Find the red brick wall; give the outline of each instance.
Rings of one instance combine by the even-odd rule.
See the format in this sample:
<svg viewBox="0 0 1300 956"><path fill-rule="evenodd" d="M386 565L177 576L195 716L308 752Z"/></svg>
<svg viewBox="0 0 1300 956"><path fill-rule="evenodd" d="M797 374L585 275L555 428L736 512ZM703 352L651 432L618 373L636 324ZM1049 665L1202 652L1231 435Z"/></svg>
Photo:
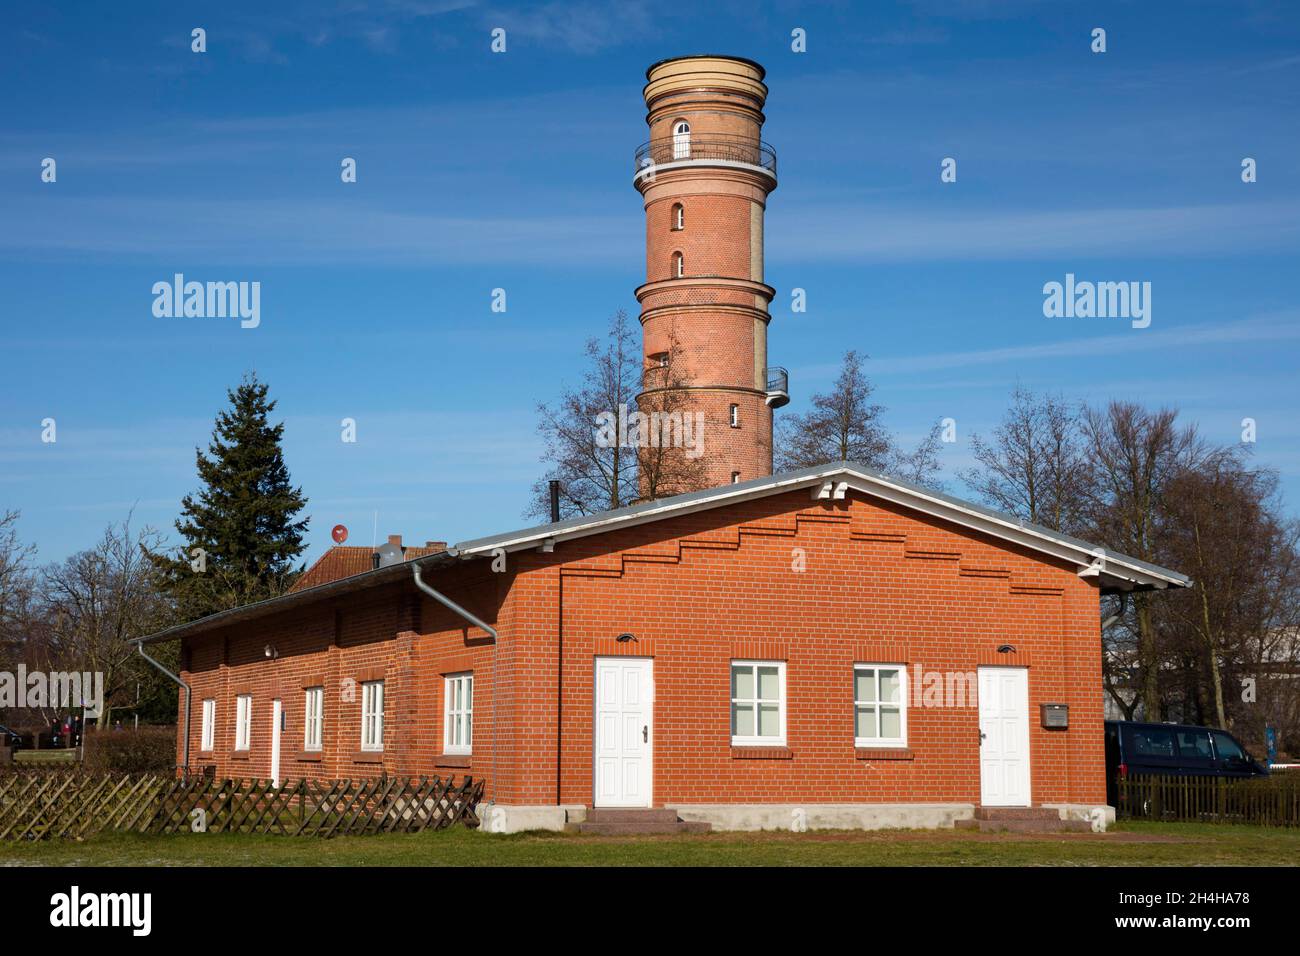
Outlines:
<svg viewBox="0 0 1300 956"><path fill-rule="evenodd" d="M638 290L647 364L653 365L652 355L668 351L674 337L679 348L677 376L699 390L687 393L688 408L706 414L705 465L708 487L730 483L735 472L744 480L771 474L772 413L765 403L766 334L772 290L762 283L762 229L755 230L774 182L765 174L707 163L657 171L652 180L639 180L646 216L646 284ZM690 122L692 142L705 145L737 141L757 144L761 133L763 99L740 94L706 70L686 89L656 97L647 90L648 122L652 141L671 139L673 124L682 118ZM729 431L724 417L731 403L742 405L744 427ZM675 205L682 205L684 228L676 229ZM683 276L676 275L675 254L684 256Z"/></svg>
<svg viewBox="0 0 1300 956"><path fill-rule="evenodd" d="M215 766L220 776L271 776L272 700L280 698L286 715L281 741L281 778L364 778L382 773L490 776L494 743L509 740L511 674L501 674L496 695L491 681L493 652L489 635L471 627L405 582L357 594L329 606L299 610L188 640L182 676L193 688L190 767ZM463 671L475 672L476 737L471 758L443 756L443 675ZM491 620L508 583L508 576L491 575L485 566L447 576L458 600ZM361 753L362 681L385 680L385 730L382 754ZM304 751L305 687L324 687L322 750L316 754ZM234 751L236 698L241 693L253 694L251 746L247 752ZM214 747L209 753L201 750L202 700L211 697L217 700ZM506 786L512 778L509 767L499 766L495 781ZM490 717L497 707L499 733L494 741ZM264 655L268 643L278 651L274 660Z"/></svg>
<svg viewBox="0 0 1300 956"><path fill-rule="evenodd" d="M215 764L222 775L268 776L271 698L279 692L288 716L281 761L283 776L355 777L378 772L484 776L501 801L514 804L590 803L594 659L598 654L633 653L654 656L655 803L980 801L977 707L909 707L907 760L854 751L851 680L853 662L906 663L913 682L918 671L974 671L981 663L1028 665L1033 802L1104 802L1098 593L1074 569L859 495L831 507L815 504L801 491L560 544L552 555L529 551L510 556L507 574L490 574L486 561L426 578L500 629L494 683L492 641L404 583L339 600L339 606L301 611L190 640L184 676L194 684L193 764ZM733 657L770 656L787 660L788 748L757 759L729 745L729 662ZM475 741L471 761L442 760L442 674L463 670L475 672ZM384 763L360 763L360 690L351 703L341 700L340 681L381 671L388 681ZM319 762L301 761L303 681L320 679L326 688L325 750ZM235 693L244 687L254 694L253 746L248 759L232 759ZM217 742L212 755L197 754L203 697L218 697ZM1069 703L1070 729L1050 732L1038 726L1038 704ZM802 549L803 573L792 571L793 549ZM624 631L639 637L633 646L613 642ZM272 662L262 655L267 642L280 652ZM1014 656L995 653L1001 643L1017 647ZM564 662L557 710L560 645ZM557 790L557 740L563 731Z"/></svg>

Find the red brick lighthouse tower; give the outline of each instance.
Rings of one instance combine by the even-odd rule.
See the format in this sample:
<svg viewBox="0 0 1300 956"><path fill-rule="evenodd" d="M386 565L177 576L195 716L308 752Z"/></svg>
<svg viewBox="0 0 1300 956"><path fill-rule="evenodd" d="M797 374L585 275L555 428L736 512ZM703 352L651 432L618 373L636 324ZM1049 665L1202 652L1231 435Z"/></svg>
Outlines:
<svg viewBox="0 0 1300 956"><path fill-rule="evenodd" d="M785 369L768 367L767 332L774 289L763 282L764 211L768 194L776 187L776 156L761 139L765 98L764 69L752 60L700 54L669 59L650 66L644 91L650 139L637 151L634 184L643 197L647 231L647 282L638 288L646 369L642 399L652 403L666 392L686 409L704 414L703 464L709 487L771 474L773 410L789 402Z"/></svg>

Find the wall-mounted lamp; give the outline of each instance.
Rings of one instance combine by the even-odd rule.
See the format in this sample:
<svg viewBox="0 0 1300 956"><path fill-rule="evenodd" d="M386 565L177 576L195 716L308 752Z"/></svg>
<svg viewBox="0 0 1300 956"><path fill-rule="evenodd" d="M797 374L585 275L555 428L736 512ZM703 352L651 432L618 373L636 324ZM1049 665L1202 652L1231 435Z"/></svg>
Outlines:
<svg viewBox="0 0 1300 956"><path fill-rule="evenodd" d="M997 648L997 652L1001 654L1006 654L1015 653L1016 649L1013 645L1007 644L1002 644Z"/></svg>
<svg viewBox="0 0 1300 956"><path fill-rule="evenodd" d="M637 642L637 638L632 633L624 633L617 636L616 641L622 643L633 642Z"/></svg>
<svg viewBox="0 0 1300 956"><path fill-rule="evenodd" d="M269 659L273 659L278 658L278 650L274 645L268 644L264 648L264 656Z"/></svg>

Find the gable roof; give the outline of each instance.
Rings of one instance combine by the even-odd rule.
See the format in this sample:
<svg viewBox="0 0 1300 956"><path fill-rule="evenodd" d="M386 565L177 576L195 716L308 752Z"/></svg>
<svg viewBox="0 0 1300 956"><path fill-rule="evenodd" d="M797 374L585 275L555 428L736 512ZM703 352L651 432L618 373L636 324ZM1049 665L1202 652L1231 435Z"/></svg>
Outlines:
<svg viewBox="0 0 1300 956"><path fill-rule="evenodd" d="M566 541L763 497L808 488L812 500L835 500L851 489L1078 566L1080 577L1094 578L1103 594L1190 586L1191 580L1185 575L1013 517L854 463L842 462L783 473L472 540L402 562L309 587L257 603L225 611L142 638L138 642L169 640L282 610L327 596L334 596L410 576L412 563L427 568L493 556L499 549L508 553Z"/></svg>

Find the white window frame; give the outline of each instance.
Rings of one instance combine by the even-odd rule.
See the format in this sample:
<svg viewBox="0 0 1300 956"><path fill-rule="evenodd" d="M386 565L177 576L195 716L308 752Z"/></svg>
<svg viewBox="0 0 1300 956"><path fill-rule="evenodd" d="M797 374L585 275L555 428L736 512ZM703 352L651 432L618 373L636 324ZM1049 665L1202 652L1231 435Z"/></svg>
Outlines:
<svg viewBox="0 0 1300 956"><path fill-rule="evenodd" d="M361 688L362 715L361 720L361 750L365 752L383 752L383 741L385 694L384 680L362 681Z"/></svg>
<svg viewBox="0 0 1300 956"><path fill-rule="evenodd" d="M730 694L734 680L734 671L738 668L747 667L752 669L755 693L759 690L757 668L762 667L773 667L777 668L778 688L778 714L779 736L737 736L732 725L731 746L784 747L787 740L787 723L786 661L773 660L754 660L734 659L730 661L728 673L729 693L728 722L734 725L734 706L738 703L749 703L754 705L754 726L756 731L759 725L758 702L771 703L767 700L759 698L736 698Z"/></svg>
<svg viewBox="0 0 1300 956"><path fill-rule="evenodd" d="M677 250L673 255L673 273L676 278L684 278L684 254Z"/></svg>
<svg viewBox="0 0 1300 956"><path fill-rule="evenodd" d="M898 663L885 663L855 662L853 669L853 684L851 691L854 698L852 715L855 747L864 748L906 748L908 737L907 715L908 703L908 684L909 678L906 665ZM875 707L877 730L881 729L880 708L882 704L892 706L893 702L880 701L880 671L886 669L899 672L899 691L900 737L878 737L866 738L857 736L857 712L859 706ZM876 701L858 701L856 691L858 674L862 671L871 671L874 676Z"/></svg>
<svg viewBox="0 0 1300 956"><path fill-rule="evenodd" d="M729 407L729 423L731 428L740 428L740 409L738 404L732 403Z"/></svg>
<svg viewBox="0 0 1300 956"><path fill-rule="evenodd" d="M473 700L474 676L472 671L445 675L444 680L444 704L443 717L444 737L443 750L444 754L467 755L472 754L473 726ZM455 740L455 719L458 715L463 718L464 738L461 742ZM461 691L462 707L454 708L455 692L458 686Z"/></svg>
<svg viewBox="0 0 1300 956"><path fill-rule="evenodd" d="M322 685L304 688L304 752L320 752L323 748L323 707L324 689Z"/></svg>
<svg viewBox="0 0 1300 956"><path fill-rule="evenodd" d="M679 202L673 205L672 210L672 231L680 231L684 230L684 205Z"/></svg>
<svg viewBox="0 0 1300 956"><path fill-rule="evenodd" d="M689 159L691 154L690 142L691 130L690 124L685 120L676 120L673 125L672 130L673 160L680 160Z"/></svg>
<svg viewBox="0 0 1300 956"><path fill-rule="evenodd" d="M246 751L251 750L252 694L241 694L236 697L235 751Z"/></svg>
<svg viewBox="0 0 1300 956"><path fill-rule="evenodd" d="M216 708L216 698L206 698L202 702L201 744L199 749L203 752L211 752L214 747Z"/></svg>

